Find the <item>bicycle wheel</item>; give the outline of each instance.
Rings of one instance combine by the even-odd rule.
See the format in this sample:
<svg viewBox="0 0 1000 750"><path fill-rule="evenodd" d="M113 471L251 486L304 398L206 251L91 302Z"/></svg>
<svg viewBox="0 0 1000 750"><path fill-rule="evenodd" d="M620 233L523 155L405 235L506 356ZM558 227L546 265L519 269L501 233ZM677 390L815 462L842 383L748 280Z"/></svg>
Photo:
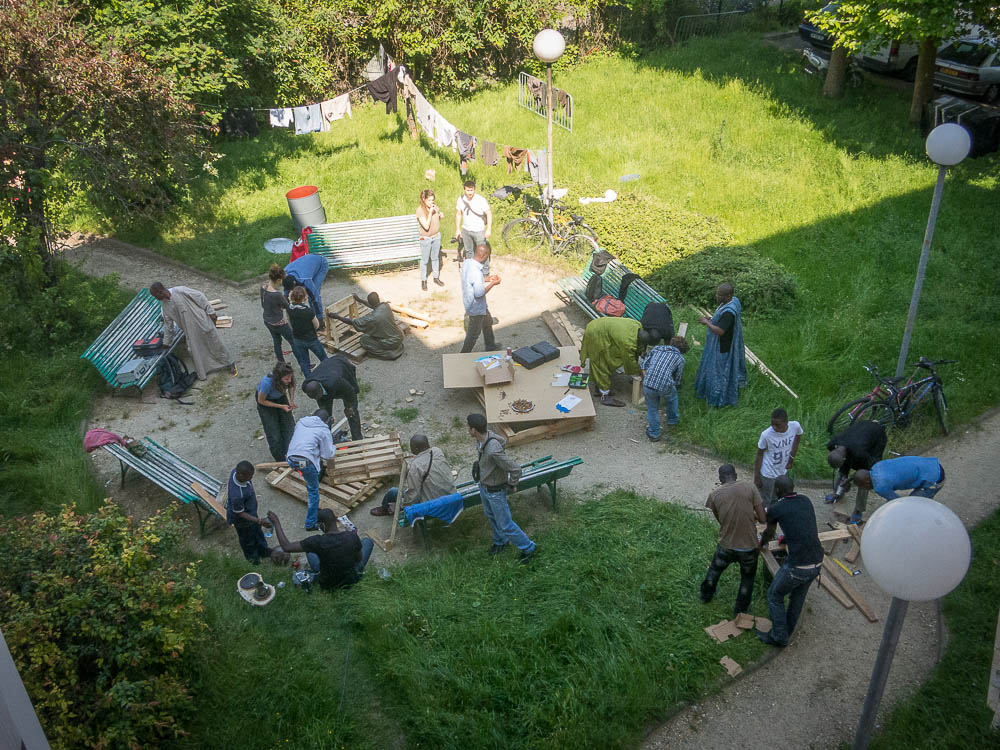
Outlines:
<svg viewBox="0 0 1000 750"><path fill-rule="evenodd" d="M563 257L568 261L575 262L577 261L582 262L591 258L592 254L598 250L598 245L592 238L584 234L575 234L558 244L554 249L554 253Z"/></svg>
<svg viewBox="0 0 1000 750"><path fill-rule="evenodd" d="M943 390L939 387L934 389L933 394L933 399L939 423L943 434L948 436L950 429L950 425L947 401Z"/></svg>
<svg viewBox="0 0 1000 750"><path fill-rule="evenodd" d="M830 420L827 427L829 434L834 435L839 433L860 419L876 421L886 427L890 426L894 422L891 408L885 402L875 401L870 397L865 397L848 403L840 408Z"/></svg>
<svg viewBox="0 0 1000 750"><path fill-rule="evenodd" d="M531 218L520 218L507 222L502 231L502 238L505 248L512 251L522 250L526 251L537 250L546 242L546 236L544 228L539 220Z"/></svg>
<svg viewBox="0 0 1000 750"><path fill-rule="evenodd" d="M591 238L596 244L597 240L597 236L595 231L591 227L579 221L572 226L572 232L579 234L583 234Z"/></svg>

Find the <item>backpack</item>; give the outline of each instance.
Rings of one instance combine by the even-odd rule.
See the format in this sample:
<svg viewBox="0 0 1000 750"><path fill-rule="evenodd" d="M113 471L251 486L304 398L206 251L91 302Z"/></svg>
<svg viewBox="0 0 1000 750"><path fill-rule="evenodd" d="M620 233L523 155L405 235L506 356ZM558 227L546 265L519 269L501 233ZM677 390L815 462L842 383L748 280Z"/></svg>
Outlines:
<svg viewBox="0 0 1000 750"><path fill-rule="evenodd" d="M593 303L594 309L607 316L614 317L622 317L626 310L624 303L610 295L605 295Z"/></svg>
<svg viewBox="0 0 1000 750"><path fill-rule="evenodd" d="M159 386L161 398L172 399L186 405L191 405L181 400L197 379L197 374L190 372L182 360L172 353L164 357L159 368Z"/></svg>
<svg viewBox="0 0 1000 750"><path fill-rule="evenodd" d="M588 281L585 293L587 300L592 303L604 296L603 287L603 281L602 276L596 274L591 276Z"/></svg>

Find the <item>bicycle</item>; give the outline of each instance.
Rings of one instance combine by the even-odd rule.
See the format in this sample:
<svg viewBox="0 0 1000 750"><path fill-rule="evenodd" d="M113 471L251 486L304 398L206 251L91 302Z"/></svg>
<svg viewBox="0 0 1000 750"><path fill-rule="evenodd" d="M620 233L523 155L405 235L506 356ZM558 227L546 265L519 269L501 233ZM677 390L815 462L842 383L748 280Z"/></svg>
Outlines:
<svg viewBox="0 0 1000 750"><path fill-rule="evenodd" d="M935 407L939 424L944 435L949 433L948 407L941 380L935 369L939 365L956 363L956 360L941 360L931 361L922 356L912 367L929 371L925 377L915 371L901 386L904 376L887 378L880 375L876 366L869 362L864 368L879 382L868 395L843 405L829 421L827 428L829 433L836 434L860 419L876 421L886 427L893 426L903 428L908 426L914 413L923 401L930 395Z"/></svg>
<svg viewBox="0 0 1000 750"><path fill-rule="evenodd" d="M511 188L510 192L519 192L525 208L525 216L506 223L501 235L505 247L509 250L536 250L547 242L552 253L576 260L590 258L598 249L597 236L593 229L586 224L581 216L571 213L566 205L555 199L547 202L543 195L532 199L541 204L541 211L534 211L529 204L528 195L519 188ZM548 216L549 205L561 213L555 214L551 225Z"/></svg>

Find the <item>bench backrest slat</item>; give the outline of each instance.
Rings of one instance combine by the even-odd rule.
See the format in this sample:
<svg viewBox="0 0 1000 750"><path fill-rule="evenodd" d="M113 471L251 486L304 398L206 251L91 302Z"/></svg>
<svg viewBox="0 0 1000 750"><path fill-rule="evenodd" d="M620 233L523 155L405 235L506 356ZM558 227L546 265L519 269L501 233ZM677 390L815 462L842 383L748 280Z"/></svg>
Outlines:
<svg viewBox="0 0 1000 750"><path fill-rule="evenodd" d="M393 264L416 261L420 258L419 226L414 214L407 215L316 225L309 236L309 248L311 253L322 255L330 261L331 268L339 268Z"/></svg>

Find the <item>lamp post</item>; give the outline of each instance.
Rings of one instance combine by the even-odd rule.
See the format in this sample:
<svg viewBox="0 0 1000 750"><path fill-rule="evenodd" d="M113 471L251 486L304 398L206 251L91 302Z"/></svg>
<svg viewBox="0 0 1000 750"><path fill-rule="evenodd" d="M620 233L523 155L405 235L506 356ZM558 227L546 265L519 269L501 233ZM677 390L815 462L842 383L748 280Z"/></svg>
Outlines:
<svg viewBox="0 0 1000 750"><path fill-rule="evenodd" d="M853 750L865 750L868 746L880 702L890 669L909 601L933 601L952 591L966 575L971 557L971 545L967 531L959 518L950 509L931 499L911 495L885 504L874 513L864 528L860 547L866 568L875 582L893 597L876 660L854 739Z"/></svg>
<svg viewBox="0 0 1000 750"><path fill-rule="evenodd" d="M933 196L914 287L912 295L895 375L898 377L903 375L908 351L916 316L938 212L947 168L961 162L969 153L971 146L971 139L967 129L955 123L946 123L933 128L926 140L926 152L928 157L939 166L938 174Z"/></svg>
<svg viewBox="0 0 1000 750"><path fill-rule="evenodd" d="M553 219L552 196L553 184L553 103L552 80L552 64L561 57L565 49L565 40L561 34L554 29L544 29L535 36L532 45L533 52L540 61L546 64L547 74L547 161L548 183L546 187L546 197L548 205L548 216L551 227Z"/></svg>

